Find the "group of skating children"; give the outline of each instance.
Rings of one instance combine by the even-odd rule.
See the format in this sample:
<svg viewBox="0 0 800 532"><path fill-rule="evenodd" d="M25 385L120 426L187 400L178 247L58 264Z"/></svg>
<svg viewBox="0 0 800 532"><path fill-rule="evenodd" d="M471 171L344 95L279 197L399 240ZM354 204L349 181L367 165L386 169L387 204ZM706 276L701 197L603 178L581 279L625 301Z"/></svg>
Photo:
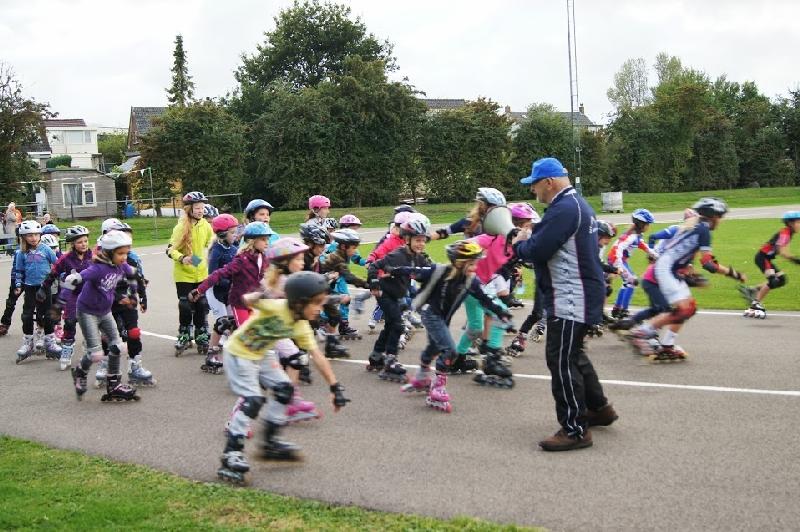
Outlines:
<svg viewBox="0 0 800 532"><path fill-rule="evenodd" d="M368 289L377 303L368 327L384 323L369 356L367 370L377 372L380 379L400 383L404 392L425 392L428 406L450 413L453 404L446 388L448 374L476 371L479 363L471 355L480 355L482 366L474 379L477 383L511 388L514 382L505 353L515 356L524 351L528 337L538 342L547 324L539 298L508 349L502 349L503 336L510 328L511 308L519 308L523 267L506 240L512 235L493 235L482 228L488 211L497 207L508 208L515 228L533 231L540 217L528 203L508 204L498 189L480 188L469 216L434 232L428 219L408 206L398 207L385 235L365 259L359 253L361 221L353 214L330 219L330 199L318 194L309 198L309 214L299 230L300 238L280 237L269 225L274 207L260 198L248 203L243 222L210 206L204 193L190 192L183 197L184 213L172 233L166 254L172 259L179 314L176 357L194 344L205 357L201 370L214 374L225 373L237 398L226 427L227 436L219 477L240 482L249 468L242 451L252 423L266 402L262 390L271 390L273 397L266 408L263 451L266 458L294 459L299 447L278 437L285 423L320 416L314 404L300 397L298 382L312 383L307 364L312 359L329 386L335 410L348 403L327 359L349 355L340 340L362 338L349 322L350 306L360 312L366 295L351 296L349 286ZM24 297L22 318L24 341L16 356L18 364L40 349L50 358L60 358L62 371L70 367L77 398L84 396L91 364L100 363L95 379L106 386L102 401L138 401L137 386L156 384L151 372L142 367L138 313L147 311L146 281L140 259L132 249L131 227L116 219L105 220L95 249L91 249L88 229L77 224L64 232L68 250L58 257L42 235L61 233L27 220L19 226L20 246L13 260L12 283L0 334L6 334L17 297ZM691 265L698 251L703 269L746 282L742 273L718 263L711 253L711 234L727 211L724 201L704 197L685 213L684 222L643 238L654 218L645 208L633 212L631 226L604 252L617 233L613 223L597 220L598 250L611 294L610 277L619 274L623 282L608 320L610 329L627 330L636 347L658 360L674 360L686 357L675 341L681 325L697 311L689 287L705 283ZM755 261L768 279L764 286L740 288L751 303L746 316L766 317L762 300L770 290L785 285L787 277L772 263L777 255L800 264L788 251L788 243L800 227L800 211L784 214L785 227L759 250ZM428 342L420 357L420 368L410 380L397 356L414 329L425 326ZM455 233L464 237L446 246L447 264L434 264L424 250L431 239L446 239ZM634 289L640 284L648 295L651 306L632 316L627 312ZM463 303L468 321L458 342L450 334L450 320ZM640 280L628 262L636 247L647 253L650 263ZM72 364L76 328L79 324L86 345L82 356ZM351 263L368 267L366 280L349 271ZM121 359L128 362L128 384L122 382ZM40 348L34 335L37 323L43 331ZM60 346L55 330L63 319ZM209 309L215 319L210 331L207 322Z"/></svg>

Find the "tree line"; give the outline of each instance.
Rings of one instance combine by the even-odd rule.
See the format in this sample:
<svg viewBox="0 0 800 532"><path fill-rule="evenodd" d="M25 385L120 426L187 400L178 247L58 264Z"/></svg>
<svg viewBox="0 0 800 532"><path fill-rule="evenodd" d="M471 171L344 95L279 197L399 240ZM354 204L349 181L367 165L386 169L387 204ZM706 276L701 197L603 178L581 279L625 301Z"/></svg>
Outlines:
<svg viewBox="0 0 800 532"><path fill-rule="evenodd" d="M219 98L195 100L186 51L180 34L175 43L172 84L167 90L170 107L143 139L141 165L152 167L157 196L198 188L210 194L240 191L247 197L265 197L278 207L300 207L311 194L324 191L337 205L348 206L396 203L398 197L426 197L433 201L468 201L477 186L490 185L519 196L518 179L528 173L533 159L553 155L571 166L574 152L571 124L549 104L535 103L528 108L525 119L513 123L491 99L479 98L458 109L430 112L409 79L390 80L397 67L392 44L373 35L346 6L310 0L296 2L276 15L274 28L252 54L244 54L235 72L237 89ZM607 94L615 110L609 124L600 131L580 130L583 193L594 194L603 191L661 192L756 186L786 186L800 183L800 89L773 99L761 93L754 82L735 82L684 66L677 57L659 53L651 66L642 58L629 59L620 67Z"/></svg>

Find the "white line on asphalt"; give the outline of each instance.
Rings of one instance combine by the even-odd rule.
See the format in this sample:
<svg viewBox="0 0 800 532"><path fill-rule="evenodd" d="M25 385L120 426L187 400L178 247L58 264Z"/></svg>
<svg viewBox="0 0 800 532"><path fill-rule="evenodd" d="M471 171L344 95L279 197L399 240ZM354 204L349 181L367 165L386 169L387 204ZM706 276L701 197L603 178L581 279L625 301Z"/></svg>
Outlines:
<svg viewBox="0 0 800 532"><path fill-rule="evenodd" d="M689 385L662 383L605 379L601 379L600 382L604 384L637 387L654 388L681 389L685 390L719 392L738 393L800 397L800 391L790 390L776 390L741 388L704 385ZM543 380L548 381L552 379L549 375L527 374L514 374L514 377L533 380ZM145 335L173 341L178 340L174 336L159 334L141 330L141 334ZM353 364L366 365L369 361L357 359L334 359L338 361ZM417 369L418 365L405 364L403 367Z"/></svg>

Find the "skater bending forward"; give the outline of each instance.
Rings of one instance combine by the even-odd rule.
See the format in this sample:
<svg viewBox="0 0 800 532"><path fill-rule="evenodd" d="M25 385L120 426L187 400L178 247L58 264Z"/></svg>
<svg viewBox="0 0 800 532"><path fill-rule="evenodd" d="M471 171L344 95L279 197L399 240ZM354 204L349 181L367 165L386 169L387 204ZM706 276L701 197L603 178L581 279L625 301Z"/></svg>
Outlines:
<svg viewBox="0 0 800 532"><path fill-rule="evenodd" d="M446 386L448 373L464 372L476 369L476 363L457 353L455 343L449 331L449 325L453 315L469 294L490 311L508 321L512 315L483 292L480 281L474 276L477 261L483 256L483 249L476 242L461 240L445 247L451 265L435 264L429 267L399 267L388 271L392 276L411 275L424 284L413 303L413 308L419 308L428 339L428 344L421 355L420 369L410 383L403 387L403 391L420 391L428 393L426 402L429 406L449 413L452 409ZM435 379L431 370L431 363L437 355Z"/></svg>
<svg viewBox="0 0 800 532"><path fill-rule="evenodd" d="M276 341L285 338L293 339L300 348L307 352L330 387L334 409L338 411L348 400L343 396L344 389L338 382L326 358L317 346L309 321L318 319L327 295L328 283L325 277L315 272L297 272L287 278L284 288L287 300L267 299L263 293L246 294L243 299L252 309L252 314L232 335L224 347L224 362L229 383L233 392L240 397L241 405L228 427L227 442L221 459L222 465L218 472L220 479L242 482L249 466L242 452L250 421L257 418L266 401L261 388L272 390L273 397L266 409L264 430L263 457L267 459L290 460L298 458L299 448L293 443L281 441L278 436L287 419L286 411L294 393L294 386L282 367L273 347Z"/></svg>

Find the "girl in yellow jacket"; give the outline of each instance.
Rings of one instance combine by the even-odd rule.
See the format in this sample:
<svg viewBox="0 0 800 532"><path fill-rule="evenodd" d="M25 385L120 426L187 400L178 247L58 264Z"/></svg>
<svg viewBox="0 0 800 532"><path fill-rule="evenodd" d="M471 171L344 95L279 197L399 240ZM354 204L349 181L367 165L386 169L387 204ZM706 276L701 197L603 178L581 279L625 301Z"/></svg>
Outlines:
<svg viewBox="0 0 800 532"><path fill-rule="evenodd" d="M213 239L213 230L209 223L203 216L207 198L202 192L189 192L183 198L184 215L173 230L167 255L174 261L173 273L179 304L179 330L178 337L175 346L177 357L191 344L192 337L191 328L194 324L194 338L199 354L205 354L208 349L209 335L207 324L208 305L205 296L193 303L187 297L208 275L208 266L206 258L207 250Z"/></svg>

